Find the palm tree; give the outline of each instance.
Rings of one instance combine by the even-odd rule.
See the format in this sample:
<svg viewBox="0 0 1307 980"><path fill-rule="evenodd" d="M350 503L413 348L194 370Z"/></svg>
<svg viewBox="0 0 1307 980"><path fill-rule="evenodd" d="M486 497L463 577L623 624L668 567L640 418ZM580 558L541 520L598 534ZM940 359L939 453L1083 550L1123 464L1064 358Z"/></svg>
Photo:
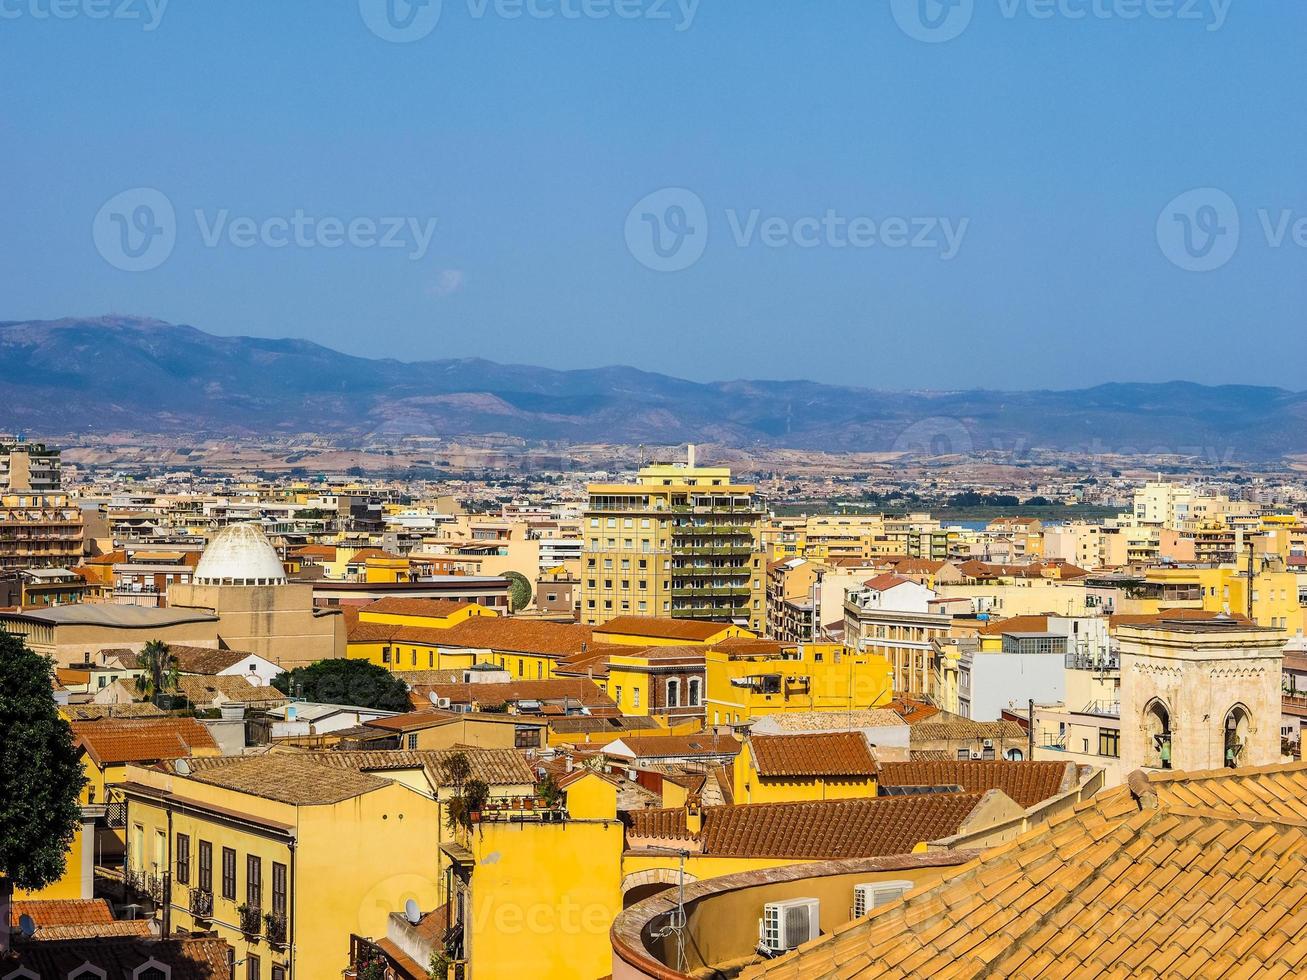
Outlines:
<svg viewBox="0 0 1307 980"><path fill-rule="evenodd" d="M136 688L146 699L157 702L158 695L177 688L179 670L178 660L171 652L167 644L159 640L152 640L147 643L137 657L137 668L142 672L136 679Z"/></svg>

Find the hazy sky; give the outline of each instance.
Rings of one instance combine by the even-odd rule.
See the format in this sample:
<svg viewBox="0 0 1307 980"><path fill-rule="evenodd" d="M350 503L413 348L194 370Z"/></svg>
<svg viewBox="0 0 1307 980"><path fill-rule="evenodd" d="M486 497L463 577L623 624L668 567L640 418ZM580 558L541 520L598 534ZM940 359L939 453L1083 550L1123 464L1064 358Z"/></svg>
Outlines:
<svg viewBox="0 0 1307 980"><path fill-rule="evenodd" d="M303 337L352 352L408 359L477 356L562 367L626 363L696 379L800 377L881 387L1068 388L1110 380L1187 380L1307 386L1301 371L1307 277L1307 8L1300 0L706 0L453 0L413 7L404 0L0 0L0 320L138 312L224 334Z"/></svg>

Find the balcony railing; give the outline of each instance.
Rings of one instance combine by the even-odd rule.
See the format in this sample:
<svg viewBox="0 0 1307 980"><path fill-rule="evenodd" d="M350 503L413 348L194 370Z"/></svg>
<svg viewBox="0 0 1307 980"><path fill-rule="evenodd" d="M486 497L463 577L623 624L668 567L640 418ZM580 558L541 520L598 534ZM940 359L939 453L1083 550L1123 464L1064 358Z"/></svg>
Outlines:
<svg viewBox="0 0 1307 980"><path fill-rule="evenodd" d="M1102 717L1120 718L1120 701L1095 700L1088 703L1080 713Z"/></svg>
<svg viewBox="0 0 1307 980"><path fill-rule="evenodd" d="M189 893L189 909L192 915L201 919L207 919L212 916L213 908L213 891L192 886Z"/></svg>
<svg viewBox="0 0 1307 980"><path fill-rule="evenodd" d="M1120 669L1119 656L1113 652L1107 655L1077 653L1073 652L1065 654L1065 669L1090 670L1104 672L1114 672Z"/></svg>

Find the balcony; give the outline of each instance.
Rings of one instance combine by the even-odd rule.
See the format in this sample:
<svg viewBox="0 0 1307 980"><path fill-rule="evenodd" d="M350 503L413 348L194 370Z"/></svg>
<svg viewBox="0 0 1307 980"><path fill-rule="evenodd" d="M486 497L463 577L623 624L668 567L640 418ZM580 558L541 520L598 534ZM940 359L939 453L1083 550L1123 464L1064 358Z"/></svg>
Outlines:
<svg viewBox="0 0 1307 980"><path fill-rule="evenodd" d="M1110 653L1105 656L1101 655L1070 652L1065 655L1065 668L1073 670L1085 670L1106 673L1119 672L1120 668L1119 658L1116 653Z"/></svg>
<svg viewBox="0 0 1307 980"><path fill-rule="evenodd" d="M195 918L208 920L212 915L213 909L213 891L196 887L192 887L189 891L189 910Z"/></svg>

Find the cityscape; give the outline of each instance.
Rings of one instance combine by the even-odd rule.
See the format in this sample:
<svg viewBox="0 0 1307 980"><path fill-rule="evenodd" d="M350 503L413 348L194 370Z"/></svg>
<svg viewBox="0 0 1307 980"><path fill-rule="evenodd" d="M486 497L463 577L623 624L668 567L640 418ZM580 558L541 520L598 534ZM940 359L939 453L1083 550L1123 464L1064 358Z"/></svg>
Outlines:
<svg viewBox="0 0 1307 980"><path fill-rule="evenodd" d="M0 135L0 751L0 980L1287 980L1307 973L1307 382L1302 369L1305 7L1281 0L894 0L800 5L722 0L222 0L0 0Z"/></svg>

